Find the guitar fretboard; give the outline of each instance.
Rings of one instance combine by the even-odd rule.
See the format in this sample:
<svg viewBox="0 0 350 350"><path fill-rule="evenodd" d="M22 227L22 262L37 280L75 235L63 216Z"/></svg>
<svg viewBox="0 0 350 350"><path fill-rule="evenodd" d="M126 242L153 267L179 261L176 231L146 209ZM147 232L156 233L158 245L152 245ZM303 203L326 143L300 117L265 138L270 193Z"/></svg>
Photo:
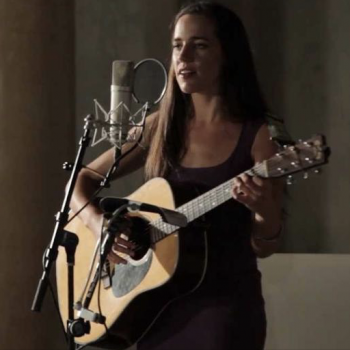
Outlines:
<svg viewBox="0 0 350 350"><path fill-rule="evenodd" d="M186 216L189 223L222 204L232 198L232 192L231 192L234 180L234 178L229 180L183 205L175 209ZM160 218L150 223L151 229L151 242L155 243L163 239L170 234L178 230L179 227L166 223ZM245 173L251 176L258 175L263 176L262 164L258 164L258 165L247 171Z"/></svg>

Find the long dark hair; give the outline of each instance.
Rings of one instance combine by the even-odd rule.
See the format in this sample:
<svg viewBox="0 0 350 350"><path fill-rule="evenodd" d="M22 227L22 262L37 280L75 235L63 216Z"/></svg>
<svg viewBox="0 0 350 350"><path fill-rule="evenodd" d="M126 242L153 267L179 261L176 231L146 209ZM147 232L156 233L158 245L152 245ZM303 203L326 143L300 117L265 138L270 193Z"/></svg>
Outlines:
<svg viewBox="0 0 350 350"><path fill-rule="evenodd" d="M175 25L183 15L201 15L207 17L214 23L215 33L220 42L224 55L221 80L221 93L223 102L232 118L250 119L263 118L268 111L267 106L262 94L257 78L247 34L241 21L235 13L222 5L212 1L195 1L182 8L175 17L171 27L173 36ZM191 104L190 95L182 93L176 80L173 64L171 63L169 71L167 92L163 99L158 112L158 117L153 126L152 135L153 135L148 157L146 163L145 172L148 179L157 176L165 176L171 167L175 166L182 158L186 149L185 143L187 122L191 115ZM241 112L237 116L237 102Z"/></svg>

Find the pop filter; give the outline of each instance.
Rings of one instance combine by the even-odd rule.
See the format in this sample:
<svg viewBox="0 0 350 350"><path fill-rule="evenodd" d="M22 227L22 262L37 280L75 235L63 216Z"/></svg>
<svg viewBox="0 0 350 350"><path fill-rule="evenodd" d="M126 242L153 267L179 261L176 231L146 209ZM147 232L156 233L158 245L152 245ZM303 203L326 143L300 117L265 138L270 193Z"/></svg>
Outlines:
<svg viewBox="0 0 350 350"><path fill-rule="evenodd" d="M167 72L164 66L161 62L157 60L152 58L148 58L141 61L135 65L134 72L134 76L133 97L136 102L140 104L148 103L150 107L160 102L164 95L166 90L167 84Z"/></svg>

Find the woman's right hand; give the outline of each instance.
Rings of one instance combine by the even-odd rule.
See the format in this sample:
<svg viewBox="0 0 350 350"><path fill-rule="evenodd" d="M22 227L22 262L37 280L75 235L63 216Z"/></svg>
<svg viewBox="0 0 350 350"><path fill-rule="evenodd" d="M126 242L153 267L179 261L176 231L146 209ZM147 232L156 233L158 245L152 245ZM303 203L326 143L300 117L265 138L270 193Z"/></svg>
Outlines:
<svg viewBox="0 0 350 350"><path fill-rule="evenodd" d="M108 255L108 259L111 263L118 264L127 264L127 256L133 257L134 255L135 244L127 240L127 238L130 232L130 225L124 224L122 228L122 232L116 235L112 249ZM102 213L97 213L90 216L90 218L88 226L97 242L100 239L105 219Z"/></svg>

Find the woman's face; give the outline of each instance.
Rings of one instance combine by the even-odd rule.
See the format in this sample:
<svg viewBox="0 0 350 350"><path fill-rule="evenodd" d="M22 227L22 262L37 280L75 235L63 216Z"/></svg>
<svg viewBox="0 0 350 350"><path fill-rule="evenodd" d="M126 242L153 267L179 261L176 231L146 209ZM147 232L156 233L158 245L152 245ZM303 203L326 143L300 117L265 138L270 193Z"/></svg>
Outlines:
<svg viewBox="0 0 350 350"><path fill-rule="evenodd" d="M214 95L219 94L221 70L223 59L223 55L220 43L214 32L214 26L211 20L204 16L200 15L185 15L180 18L176 24L174 32L173 42L172 61L177 81L182 92L190 94L193 93L200 93L210 95Z"/></svg>

